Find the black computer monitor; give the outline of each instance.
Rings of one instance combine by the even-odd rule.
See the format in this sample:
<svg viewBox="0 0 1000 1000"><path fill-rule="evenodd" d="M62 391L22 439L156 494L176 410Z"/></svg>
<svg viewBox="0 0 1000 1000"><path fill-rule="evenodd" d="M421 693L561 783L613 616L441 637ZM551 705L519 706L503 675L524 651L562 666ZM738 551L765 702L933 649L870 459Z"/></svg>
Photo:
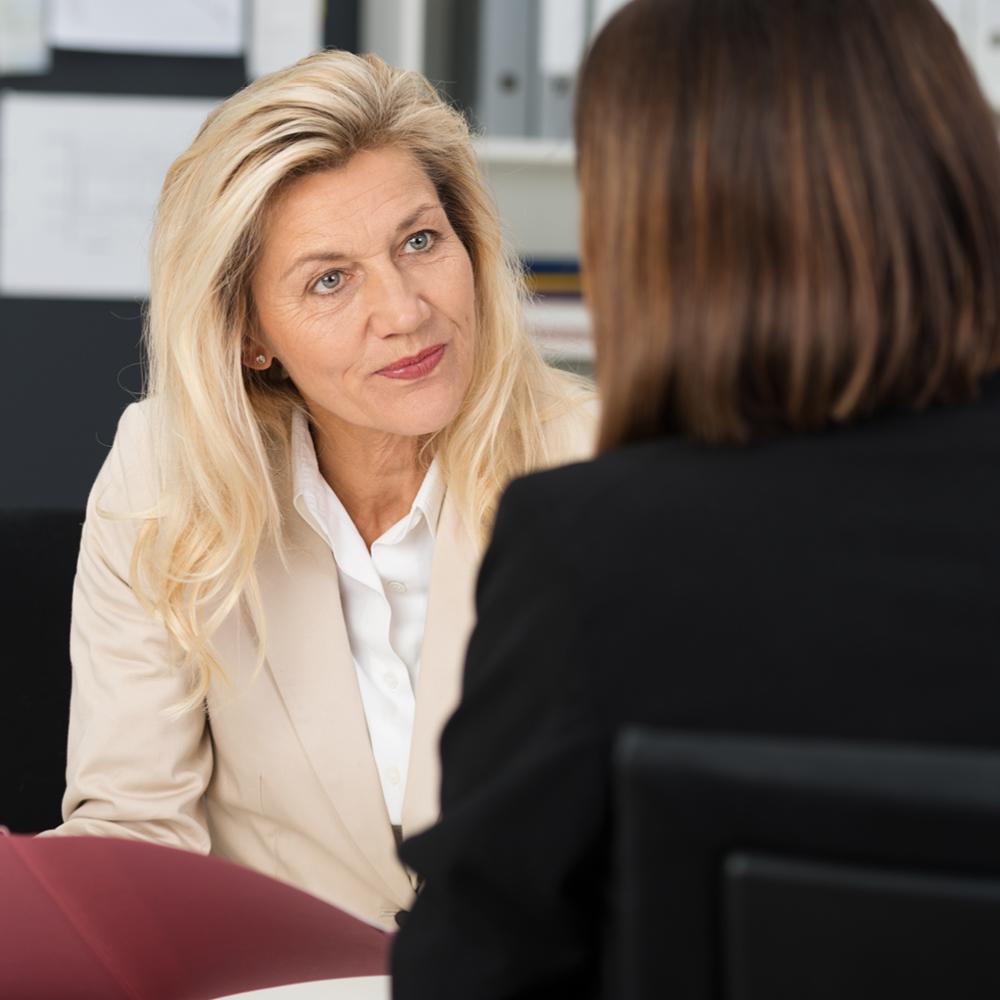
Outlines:
<svg viewBox="0 0 1000 1000"><path fill-rule="evenodd" d="M615 762L612 991L619 1000L868 1000L997 1000L1000 996L1000 755L992 752L630 730L619 741Z"/></svg>

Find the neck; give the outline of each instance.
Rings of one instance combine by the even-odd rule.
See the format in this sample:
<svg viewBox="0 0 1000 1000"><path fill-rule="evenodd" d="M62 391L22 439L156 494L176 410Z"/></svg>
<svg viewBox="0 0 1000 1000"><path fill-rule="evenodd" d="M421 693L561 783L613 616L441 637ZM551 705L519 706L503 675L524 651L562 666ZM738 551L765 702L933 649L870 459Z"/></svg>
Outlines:
<svg viewBox="0 0 1000 1000"><path fill-rule="evenodd" d="M420 438L393 435L347 425L316 421L311 427L320 472L345 507L370 551L373 542L410 511L426 471L419 461Z"/></svg>

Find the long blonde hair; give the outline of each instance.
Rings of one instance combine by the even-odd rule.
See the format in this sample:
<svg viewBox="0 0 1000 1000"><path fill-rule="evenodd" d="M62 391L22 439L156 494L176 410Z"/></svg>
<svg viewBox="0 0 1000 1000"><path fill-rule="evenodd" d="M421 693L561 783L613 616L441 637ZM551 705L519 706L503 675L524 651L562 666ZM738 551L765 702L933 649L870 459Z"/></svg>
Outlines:
<svg viewBox="0 0 1000 1000"><path fill-rule="evenodd" d="M329 50L257 81L213 110L190 147L171 165L161 194L151 248L151 290L146 329L150 403L162 486L157 508L145 512L132 560L132 586L164 624L179 650L180 664L192 670L191 695L182 708L200 704L218 667L209 644L213 632L244 598L262 621L253 561L265 541L282 548L291 416L303 404L293 382L249 372L242 363L244 347L255 328L250 282L261 245L265 214L284 184L307 173L339 167L360 151L391 147L407 151L423 166L472 261L477 301L475 366L470 387L457 418L431 441L453 501L480 544L486 538L501 490L516 475L547 463L543 426L553 406L583 396L585 388L547 366L525 333L522 316L523 289L519 268L502 239L498 216L479 171L466 122L418 73L399 71L377 58Z"/></svg>

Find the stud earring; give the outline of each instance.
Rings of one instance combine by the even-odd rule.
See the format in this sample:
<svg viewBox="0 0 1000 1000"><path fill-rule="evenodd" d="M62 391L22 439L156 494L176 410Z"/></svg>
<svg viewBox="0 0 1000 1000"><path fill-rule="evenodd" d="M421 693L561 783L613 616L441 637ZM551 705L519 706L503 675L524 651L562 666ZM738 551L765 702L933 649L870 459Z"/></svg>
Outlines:
<svg viewBox="0 0 1000 1000"><path fill-rule="evenodd" d="M261 366L267 365L267 357L263 354L258 354L255 359L256 363Z"/></svg>

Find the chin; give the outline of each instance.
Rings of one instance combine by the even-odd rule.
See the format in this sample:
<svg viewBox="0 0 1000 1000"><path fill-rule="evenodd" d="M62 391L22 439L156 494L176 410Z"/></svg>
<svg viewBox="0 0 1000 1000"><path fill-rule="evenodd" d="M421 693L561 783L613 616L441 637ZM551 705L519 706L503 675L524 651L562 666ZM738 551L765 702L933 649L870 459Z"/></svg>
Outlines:
<svg viewBox="0 0 1000 1000"><path fill-rule="evenodd" d="M385 428L391 433L404 437L424 437L438 433L448 427L454 417L447 419L425 419L400 421L398 425Z"/></svg>
<svg viewBox="0 0 1000 1000"><path fill-rule="evenodd" d="M458 414L461 401L457 400L438 406L422 406L418 412L400 413L397 420L386 421L394 426L384 428L389 432L403 436L420 437L438 433L450 425Z"/></svg>

